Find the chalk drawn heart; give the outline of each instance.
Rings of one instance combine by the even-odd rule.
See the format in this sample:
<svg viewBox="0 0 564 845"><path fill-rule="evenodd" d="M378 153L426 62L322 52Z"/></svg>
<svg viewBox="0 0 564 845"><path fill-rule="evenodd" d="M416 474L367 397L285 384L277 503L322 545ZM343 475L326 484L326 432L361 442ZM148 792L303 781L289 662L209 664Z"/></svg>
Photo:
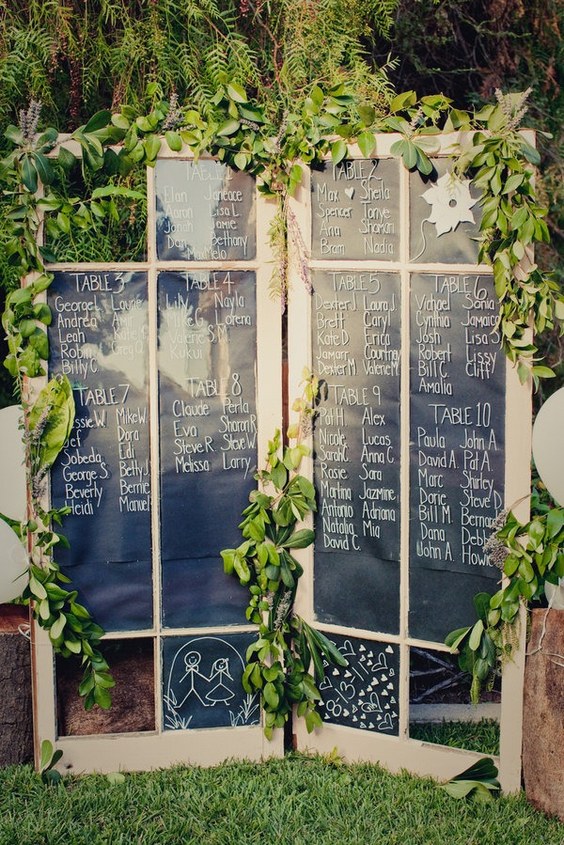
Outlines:
<svg viewBox="0 0 564 845"><path fill-rule="evenodd" d="M375 726L374 723L370 722L368 727L372 729L374 729Z"/></svg>
<svg viewBox="0 0 564 845"><path fill-rule="evenodd" d="M390 703L394 704L397 703L395 697L392 696L390 699Z"/></svg>
<svg viewBox="0 0 564 845"><path fill-rule="evenodd" d="M389 696L389 694L387 690L385 689L381 691L382 696Z"/></svg>
<svg viewBox="0 0 564 845"><path fill-rule="evenodd" d="M366 718L366 714L362 713L360 717L361 720L365 720Z"/></svg>
<svg viewBox="0 0 564 845"><path fill-rule="evenodd" d="M364 690L361 690L359 693L359 697L362 697L366 695L364 694L366 694Z"/></svg>
<svg viewBox="0 0 564 845"><path fill-rule="evenodd" d="M393 649L391 645L390 645L385 649L387 653L389 653L393 654Z"/></svg>
<svg viewBox="0 0 564 845"><path fill-rule="evenodd" d="M394 687L394 685L390 682L389 684L388 682L387 689L393 689Z"/></svg>
<svg viewBox="0 0 564 845"><path fill-rule="evenodd" d="M387 677L385 674L382 674L380 678L380 679L382 682L386 682L388 678Z"/></svg>
<svg viewBox="0 0 564 845"><path fill-rule="evenodd" d="M343 716L346 717L347 717L351 714L350 713L349 711L345 709L343 712Z"/></svg>
<svg viewBox="0 0 564 845"><path fill-rule="evenodd" d="M354 722L358 722L358 718L357 716L353 716L352 721Z"/></svg>
<svg viewBox="0 0 564 845"><path fill-rule="evenodd" d="M352 712L355 713L357 712L358 708L356 705L352 705Z"/></svg>
<svg viewBox="0 0 564 845"><path fill-rule="evenodd" d="M393 721L390 714L386 713L384 718L378 725L378 730L384 731L385 730L393 730Z"/></svg>
<svg viewBox="0 0 564 845"><path fill-rule="evenodd" d="M390 668L388 673L390 677L393 677L395 674L395 670L392 668Z"/></svg>
<svg viewBox="0 0 564 845"><path fill-rule="evenodd" d="M319 684L318 688L320 691L332 688L332 684L330 680L326 677Z"/></svg>
<svg viewBox="0 0 564 845"><path fill-rule="evenodd" d="M366 712L381 712L382 710L379 699L378 695L376 693L372 693L370 697L369 701L362 704L362 710Z"/></svg>
<svg viewBox="0 0 564 845"><path fill-rule="evenodd" d="M390 706L389 704L385 704L384 709L385 710L390 710Z"/></svg>
<svg viewBox="0 0 564 845"><path fill-rule="evenodd" d="M353 197L355 192L355 188L351 186L352 187L346 188L345 187L344 192L351 201Z"/></svg>
<svg viewBox="0 0 564 845"><path fill-rule="evenodd" d="M361 655L360 658L360 662L364 662L366 661L366 657L365 655Z"/></svg>
<svg viewBox="0 0 564 845"><path fill-rule="evenodd" d="M382 670L387 670L388 666L386 656L382 653L380 653L377 660L375 662L372 671L374 672Z"/></svg>
<svg viewBox="0 0 564 845"><path fill-rule="evenodd" d="M334 676L338 676L340 673L338 669L336 668L334 668L332 674Z"/></svg>
<svg viewBox="0 0 564 845"><path fill-rule="evenodd" d="M366 724L361 722L359 725L359 726L361 729L365 729L367 728Z"/></svg>
<svg viewBox="0 0 564 845"><path fill-rule="evenodd" d="M347 678L352 677L352 673L348 670L346 670L344 674L344 677Z"/></svg>
<svg viewBox="0 0 564 845"><path fill-rule="evenodd" d="M359 648L359 652L363 652L367 650L363 644L360 644Z"/></svg>
<svg viewBox="0 0 564 845"><path fill-rule="evenodd" d="M371 658L374 656L373 652L371 651L369 652L368 653L368 657Z"/></svg>
<svg viewBox="0 0 564 845"><path fill-rule="evenodd" d="M353 656L357 655L350 640L346 639L343 643L339 648L339 651L346 657Z"/></svg>

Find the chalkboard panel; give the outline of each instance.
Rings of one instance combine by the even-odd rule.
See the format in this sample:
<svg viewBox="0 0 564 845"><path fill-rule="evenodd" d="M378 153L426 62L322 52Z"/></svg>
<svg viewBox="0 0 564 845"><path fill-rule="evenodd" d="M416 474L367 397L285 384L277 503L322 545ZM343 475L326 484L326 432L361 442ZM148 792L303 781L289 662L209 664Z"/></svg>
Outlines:
<svg viewBox="0 0 564 845"><path fill-rule="evenodd" d="M253 177L214 160L159 160L155 166L157 222L157 253L160 260L190 260L205 261L248 260L254 258L256 253L256 240L255 181Z"/></svg>
<svg viewBox="0 0 564 845"><path fill-rule="evenodd" d="M504 488L505 363L495 328L498 308L491 277L472 275L415 274L411 281L411 409L410 502L411 602L410 631L413 636L427 638L438 617L444 622L447 606L453 604L451 591L447 585L456 585L457 603L463 577L474 595L480 588L470 576L476 574L480 579L488 578L490 591L500 572L490 564L483 549L496 515L503 508ZM429 570L445 570L457 578L429 578ZM441 639L450 629L444 625ZM458 625L465 623L458 614Z"/></svg>
<svg viewBox="0 0 564 845"><path fill-rule="evenodd" d="M452 163L438 159L434 159L435 173L433 179L423 179L418 172L410 174L410 260L427 263L477 263L479 247L479 225L481 217L481 210L478 204L479 192L468 179L457 179L452 175Z"/></svg>
<svg viewBox="0 0 564 845"><path fill-rule="evenodd" d="M245 665L245 651L254 639L254 634L222 635L224 636L168 637L163 638L163 729L168 730L179 730L228 726L233 727L256 725L260 723L260 707L259 696L245 693L242 687L242 676Z"/></svg>
<svg viewBox="0 0 564 845"><path fill-rule="evenodd" d="M257 463L256 364L256 285L254 272L208 271L200 272L163 272L158 277L161 492L161 545L163 576L163 623L170 627L237 623L244 620L245 591L222 572L220 550L240 544L238 525L250 492Z"/></svg>
<svg viewBox="0 0 564 845"><path fill-rule="evenodd" d="M343 667L325 664L326 676L319 686L322 697L320 709L325 722L397 736L399 731L399 652L397 646L361 639L331 635L331 639L348 662L348 666Z"/></svg>
<svg viewBox="0 0 564 845"><path fill-rule="evenodd" d="M399 257L400 220L399 213L399 164L397 160L380 160L358 159L345 161L335 166L328 162L311 173L312 209L312 257L318 259L358 259L398 261Z"/></svg>
<svg viewBox="0 0 564 845"><path fill-rule="evenodd" d="M108 630L145 629L152 626L152 590L149 439L148 415L147 282L145 273L101 272L57 272L47 296L54 315L49 332L51 374L66 373L73 386L76 405L76 418L72 433L50 475L53 506L69 506L72 512L64 521L64 532L70 543L70 550L58 550L57 557L98 622Z"/></svg>
<svg viewBox="0 0 564 845"><path fill-rule="evenodd" d="M400 281L398 273L335 271L316 271L313 275L312 325L314 369L325 382L325 394L314 429L314 479L318 496L318 509L315 524L317 534L314 579L315 610L318 620L388 632L397 632L399 623L400 469Z"/></svg>

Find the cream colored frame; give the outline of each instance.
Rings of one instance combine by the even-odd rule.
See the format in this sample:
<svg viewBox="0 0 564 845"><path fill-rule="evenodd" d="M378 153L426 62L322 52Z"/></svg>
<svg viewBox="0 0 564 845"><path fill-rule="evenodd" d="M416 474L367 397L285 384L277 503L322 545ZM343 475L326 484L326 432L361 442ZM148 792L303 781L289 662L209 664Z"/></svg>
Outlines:
<svg viewBox="0 0 564 845"><path fill-rule="evenodd" d="M277 205L256 191L257 249L255 260L222 262L182 261L158 261L156 247L155 170L147 167L147 260L140 262L92 263L59 263L48 266L50 271L60 270L145 271L148 277L150 418L151 492L155 623L151 630L107 633L105 639L153 638L154 649L155 730L147 732L78 736L58 736L56 718L56 695L53 652L46 634L36 623L32 624L32 647L35 762L39 766L41 741L48 739L64 753L58 768L69 773L143 770L178 764L214 765L229 758L259 759L283 755L283 731L277 730L271 742L265 739L262 725L244 727L177 730L163 730L161 661L159 644L162 636L240 633L257 630L255 625L202 628L162 629L160 624L159 489L159 424L157 382L157 274L163 270L251 270L256 273L257 291L257 458L259 465L267 451L267 443L282 422L281 339L280 304L269 296L269 282L273 267L268 232ZM158 159L191 159L191 154L184 152L176 153L163 149ZM76 155L80 155L80 146L66 138L62 143Z"/></svg>
<svg viewBox="0 0 564 845"><path fill-rule="evenodd" d="M400 634L394 635L319 623L315 620L313 602L313 549L304 550L300 557L305 569L298 596L298 613L328 634L344 634L395 644L400 652L399 702L400 706L399 737L387 736L328 723L310 735L300 719L295 722L295 741L298 749L329 753L335 748L348 761L378 761L393 771L405 770L448 780L484 755L409 739L409 648L413 646L446 652L445 644L410 638L407 627L409 594L409 495L401 495L401 563ZM478 273L491 276L491 267L487 265L452 264L426 264L409 261L409 172L400 166L401 217L402 237L399 261L309 260L311 269L332 269L394 271L400 273L402 296L401 437L401 482L404 492L409 488L409 278L413 272ZM530 387L520 385L515 369L508 363L506 381L506 429L505 498L508 508L525 495L525 500L515 510L520 519L527 519L530 482L531 406ZM520 788L525 624L521 624L521 649L504 669L501 714L501 745L498 763L502 788L509 793ZM295 244L290 258L291 284L289 303L289 397L298 395L304 365L312 365L311 336L311 303L298 272L298 257ZM311 243L310 179L307 172L304 181L292 203L292 208L300 227L305 245ZM375 157L392 158L391 147L401 136L379 135ZM461 139L458 134L440 136L440 155L446 156ZM350 156L365 159L357 148Z"/></svg>

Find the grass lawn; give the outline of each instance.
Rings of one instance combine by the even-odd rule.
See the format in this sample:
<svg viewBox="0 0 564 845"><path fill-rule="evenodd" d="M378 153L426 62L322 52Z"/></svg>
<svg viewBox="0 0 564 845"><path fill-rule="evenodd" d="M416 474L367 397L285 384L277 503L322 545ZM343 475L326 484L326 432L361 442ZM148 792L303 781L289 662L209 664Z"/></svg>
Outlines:
<svg viewBox="0 0 564 845"><path fill-rule="evenodd" d="M244 762L230 763L211 769L185 767L143 774L127 775L122 783L113 783L104 775L66 778L60 786L45 787L29 767L12 767L0 771L0 845L260 845L446 845L563 845L564 825L532 810L522 795L483 804L452 799L430 779L419 779L409 775L393 776L373 764L341 765L319 757L292 756L258 765Z"/></svg>

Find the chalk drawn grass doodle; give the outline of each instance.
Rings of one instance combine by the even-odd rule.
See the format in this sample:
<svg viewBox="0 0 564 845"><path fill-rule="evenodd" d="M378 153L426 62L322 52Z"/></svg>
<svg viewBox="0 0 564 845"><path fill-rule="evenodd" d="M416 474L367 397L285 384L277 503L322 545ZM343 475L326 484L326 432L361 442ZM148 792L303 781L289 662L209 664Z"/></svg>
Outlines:
<svg viewBox="0 0 564 845"><path fill-rule="evenodd" d="M220 637L202 636L183 641L170 660L166 690L163 698L165 713L165 728L174 730L191 728L252 725L259 724L258 696L244 694L241 683L241 677L245 665L243 657L233 644ZM165 673L169 655L164 651Z"/></svg>
<svg viewBox="0 0 564 845"><path fill-rule="evenodd" d="M335 638L332 640L348 662L348 667L326 666L328 673L319 687L323 700L320 705L324 721L362 729L397 734L398 730L397 662L398 658L397 651L390 645L385 645L367 641Z"/></svg>

